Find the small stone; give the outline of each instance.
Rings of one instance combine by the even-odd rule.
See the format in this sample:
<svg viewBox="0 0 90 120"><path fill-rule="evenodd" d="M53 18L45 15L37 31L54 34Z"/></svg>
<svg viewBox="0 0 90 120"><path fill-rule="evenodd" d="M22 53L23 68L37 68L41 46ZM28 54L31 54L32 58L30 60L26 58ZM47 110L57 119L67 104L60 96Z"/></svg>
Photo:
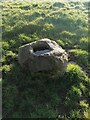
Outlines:
<svg viewBox="0 0 90 120"><path fill-rule="evenodd" d="M20 47L19 48L18 60L20 64L22 67L23 68L27 69L31 72L46 71L52 71L57 70L55 71L60 71L61 75L64 71L65 73L66 66L67 68L68 59L68 55L62 47L60 46L54 41L47 38L45 38L40 40L24 45Z"/></svg>

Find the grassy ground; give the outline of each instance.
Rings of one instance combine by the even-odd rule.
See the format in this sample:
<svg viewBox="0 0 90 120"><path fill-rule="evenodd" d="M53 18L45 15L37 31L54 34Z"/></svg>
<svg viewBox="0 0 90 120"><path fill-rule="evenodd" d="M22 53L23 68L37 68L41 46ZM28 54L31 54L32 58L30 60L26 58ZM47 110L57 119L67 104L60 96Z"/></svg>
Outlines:
<svg viewBox="0 0 90 120"><path fill-rule="evenodd" d="M3 95L2 93L3 101L3 117L6 118L55 118L59 115L62 117L69 119L72 118L89 118L90 104L90 83L89 72L90 66L88 62L88 7L87 3L82 4L78 3L74 3L46 2L44 4L41 2L8 2L4 3L0 3L3 8L2 19L2 23L1 25L3 29L2 53L3 53L2 60L3 64L2 69L3 76L2 85ZM46 72L32 74L27 71L24 71L20 66L17 60L19 46L38 40L45 37L54 40L66 50L69 54L69 62L65 73L61 78L59 74L55 75L50 72L46 73ZM76 62L71 64L71 61ZM85 73L86 70L86 75Z"/></svg>

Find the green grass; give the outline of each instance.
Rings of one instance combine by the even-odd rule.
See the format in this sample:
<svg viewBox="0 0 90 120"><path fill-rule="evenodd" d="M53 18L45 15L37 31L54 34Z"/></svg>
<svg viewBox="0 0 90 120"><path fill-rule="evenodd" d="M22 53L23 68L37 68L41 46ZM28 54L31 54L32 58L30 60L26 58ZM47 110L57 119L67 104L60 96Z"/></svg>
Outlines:
<svg viewBox="0 0 90 120"><path fill-rule="evenodd" d="M87 70L88 64L88 50L87 46L88 42L87 38L88 30L88 14L84 11L88 10L87 3L83 3L83 6L78 3L74 3L46 2L44 4L41 2L19 2L8 2L0 3L3 7L2 18L3 36L2 49L3 56L2 57L3 66L1 67L3 76L2 81L2 85L3 95L2 93L3 101L3 118L56 118L59 113L61 117L68 118L89 118L90 100L89 101L90 93L90 78L86 75L84 70ZM48 38L54 40L61 46L69 53L69 62L74 61L75 63L69 63L66 70L64 75L62 77L58 74L50 72L47 73L43 72L35 73L31 73L22 69L18 62L18 50L20 46L40 39L43 38ZM68 8L72 6L76 7L74 9Z"/></svg>
<svg viewBox="0 0 90 120"><path fill-rule="evenodd" d="M84 50L78 49L73 49L69 51L71 52L70 53L74 54L74 59L78 62L76 63L81 64L87 67L88 67L88 52Z"/></svg>

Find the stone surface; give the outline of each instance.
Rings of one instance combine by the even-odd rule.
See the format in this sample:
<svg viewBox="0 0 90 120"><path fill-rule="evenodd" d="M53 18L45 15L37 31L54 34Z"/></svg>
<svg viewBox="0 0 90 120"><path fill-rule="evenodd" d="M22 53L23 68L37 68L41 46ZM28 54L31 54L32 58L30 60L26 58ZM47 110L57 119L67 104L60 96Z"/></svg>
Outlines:
<svg viewBox="0 0 90 120"><path fill-rule="evenodd" d="M23 68L27 69L31 72L46 71L56 70L60 71L61 75L64 72L67 66L68 60L68 56L64 49L61 49L63 48L59 46L56 42L51 40L47 38L45 38L40 40L24 45L20 47L19 48L18 60L20 64Z"/></svg>

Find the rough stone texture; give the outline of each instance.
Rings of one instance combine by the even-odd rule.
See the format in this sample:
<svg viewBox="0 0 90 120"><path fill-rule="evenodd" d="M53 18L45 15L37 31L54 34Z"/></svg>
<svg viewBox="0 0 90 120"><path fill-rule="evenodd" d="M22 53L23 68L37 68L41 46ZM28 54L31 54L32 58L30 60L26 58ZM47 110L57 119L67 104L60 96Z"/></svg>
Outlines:
<svg viewBox="0 0 90 120"><path fill-rule="evenodd" d="M46 71L56 70L60 71L61 75L65 70L68 62L68 56L64 49L61 49L63 48L59 46L56 42L51 40L47 38L45 38L40 40L24 45L19 48L18 60L20 64L23 68L27 69L31 72Z"/></svg>

